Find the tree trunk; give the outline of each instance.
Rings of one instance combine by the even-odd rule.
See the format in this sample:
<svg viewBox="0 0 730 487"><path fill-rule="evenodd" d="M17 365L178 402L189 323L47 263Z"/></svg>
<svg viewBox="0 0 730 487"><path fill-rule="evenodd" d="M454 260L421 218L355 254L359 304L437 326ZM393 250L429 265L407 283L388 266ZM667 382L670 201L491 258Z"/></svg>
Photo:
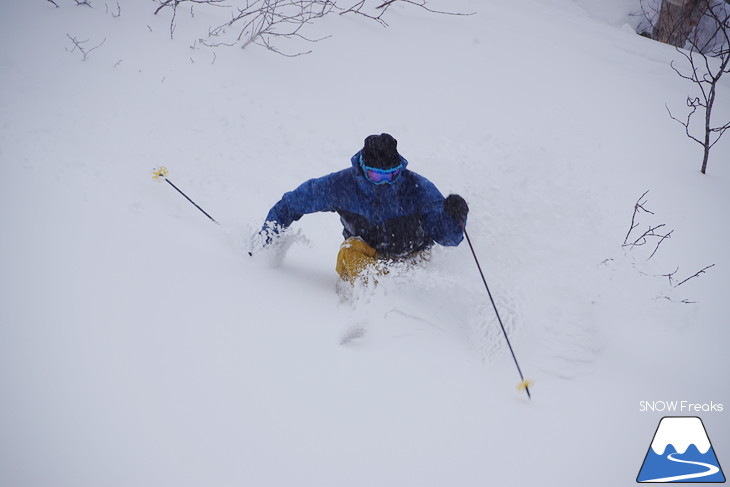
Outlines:
<svg viewBox="0 0 730 487"><path fill-rule="evenodd" d="M679 48L683 47L700 19L709 6L708 0L663 0L658 21L654 29L653 36L655 40L669 44Z"/></svg>

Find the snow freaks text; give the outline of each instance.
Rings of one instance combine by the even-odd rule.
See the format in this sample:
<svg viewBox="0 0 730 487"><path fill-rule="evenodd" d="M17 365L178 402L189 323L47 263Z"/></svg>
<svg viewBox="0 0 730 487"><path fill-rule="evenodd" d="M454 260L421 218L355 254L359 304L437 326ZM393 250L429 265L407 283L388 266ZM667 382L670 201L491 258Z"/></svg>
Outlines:
<svg viewBox="0 0 730 487"><path fill-rule="evenodd" d="M656 401L645 401L641 400L639 404L639 412L657 412L688 413L711 412L723 412L723 404L711 402L707 403L696 403L684 400L678 401L666 401L662 400Z"/></svg>

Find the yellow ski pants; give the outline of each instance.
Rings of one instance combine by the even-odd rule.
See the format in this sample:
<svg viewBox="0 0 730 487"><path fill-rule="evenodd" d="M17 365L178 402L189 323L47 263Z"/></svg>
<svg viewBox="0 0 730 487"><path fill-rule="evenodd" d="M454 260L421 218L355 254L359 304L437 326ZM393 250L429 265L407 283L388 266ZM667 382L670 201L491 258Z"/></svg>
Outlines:
<svg viewBox="0 0 730 487"><path fill-rule="evenodd" d="M377 251L362 240L362 239L355 237L350 237L342 243L337 257L336 270L342 279L349 282L354 283L355 279L369 266L375 265L377 261Z"/></svg>
<svg viewBox="0 0 730 487"><path fill-rule="evenodd" d="M356 279L361 276L368 267L374 268L374 275L383 275L388 274L388 270L387 266L389 262L404 262L415 265L430 261L430 254L429 250L417 251L409 255L393 259L378 255L377 251L358 237L350 237L342 243L337 257L336 270L342 279L354 284Z"/></svg>

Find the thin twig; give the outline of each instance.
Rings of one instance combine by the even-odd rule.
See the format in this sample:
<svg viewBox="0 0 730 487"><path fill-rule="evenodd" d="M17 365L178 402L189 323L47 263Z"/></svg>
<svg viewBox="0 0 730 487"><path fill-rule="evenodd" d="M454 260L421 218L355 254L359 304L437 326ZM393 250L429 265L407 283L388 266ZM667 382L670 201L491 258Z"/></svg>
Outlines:
<svg viewBox="0 0 730 487"><path fill-rule="evenodd" d="M674 287L673 280L674 282L674 276L679 270L679 266L676 267L675 271L674 271L667 274L662 274L661 277L667 277L669 282L669 285L673 287Z"/></svg>
<svg viewBox="0 0 730 487"><path fill-rule="evenodd" d="M660 235L660 238L654 250L651 255L646 259L649 260L655 255L659 248L659 247L664 240L670 238L674 230L671 230L671 231L664 235Z"/></svg>
<svg viewBox="0 0 730 487"><path fill-rule="evenodd" d="M701 274L705 273L706 270L711 268L715 266L715 264L711 264L711 265L705 267L693 275L685 279L677 284L673 287L677 287L694 278L699 276Z"/></svg>
<svg viewBox="0 0 730 487"><path fill-rule="evenodd" d="M640 197L637 201L634 206L634 210L629 231L628 231L624 240L624 245L626 245L628 241L629 237L631 233L639 224L634 222L639 211L643 211L647 213L654 214L650 211L645 209L643 205L647 202L645 201L640 201L648 194L649 190L646 190Z"/></svg>
<svg viewBox="0 0 730 487"><path fill-rule="evenodd" d="M80 41L73 37L68 34L67 33L67 37L73 42L74 48L70 51L72 52L77 49L82 53L83 57L82 61L86 61L90 53L102 46L105 42L106 38L98 45L93 47L89 49L86 49L81 45L89 41L88 40Z"/></svg>

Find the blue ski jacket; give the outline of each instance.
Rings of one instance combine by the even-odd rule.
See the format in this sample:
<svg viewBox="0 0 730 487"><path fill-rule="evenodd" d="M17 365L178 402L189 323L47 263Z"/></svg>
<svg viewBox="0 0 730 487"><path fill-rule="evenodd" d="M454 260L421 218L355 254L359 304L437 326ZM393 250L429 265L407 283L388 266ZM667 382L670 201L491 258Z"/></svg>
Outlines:
<svg viewBox="0 0 730 487"><path fill-rule="evenodd" d="M444 197L430 181L414 172L406 169L408 162L402 157L403 170L398 178L391 184L376 185L365 178L359 165L360 151L351 158L352 167L318 178L308 180L292 191L285 193L269 212L265 221L286 228L305 214L320 212L337 212L343 225L343 238L359 237L379 253L387 257L401 256L431 247L434 242L447 246L456 246L463 240L463 233L460 223L444 212Z"/></svg>

